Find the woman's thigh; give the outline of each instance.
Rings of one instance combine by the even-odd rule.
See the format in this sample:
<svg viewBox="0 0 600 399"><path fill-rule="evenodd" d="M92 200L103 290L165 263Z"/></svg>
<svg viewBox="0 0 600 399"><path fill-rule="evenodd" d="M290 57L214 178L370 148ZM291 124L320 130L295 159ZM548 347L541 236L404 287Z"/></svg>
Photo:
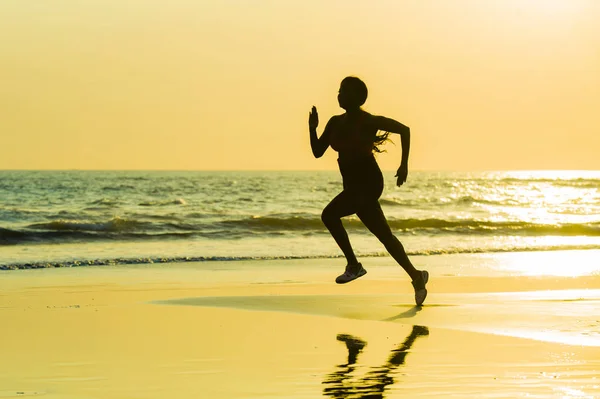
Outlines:
<svg viewBox="0 0 600 399"><path fill-rule="evenodd" d="M363 206L356 212L358 217L362 222L375 236L381 240L384 240L393 234L388 224L384 214L378 201L371 201Z"/></svg>
<svg viewBox="0 0 600 399"><path fill-rule="evenodd" d="M334 218L338 219L347 216L357 213L357 212L360 207L360 200L347 191L343 191L332 199L330 203L324 209L322 214L324 218Z"/></svg>

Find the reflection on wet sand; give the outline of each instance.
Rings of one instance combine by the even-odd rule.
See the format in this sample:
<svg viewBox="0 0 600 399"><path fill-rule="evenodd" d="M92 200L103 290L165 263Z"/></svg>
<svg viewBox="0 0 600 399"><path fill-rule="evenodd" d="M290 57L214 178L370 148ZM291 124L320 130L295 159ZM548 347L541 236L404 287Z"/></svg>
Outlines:
<svg viewBox="0 0 600 399"><path fill-rule="evenodd" d="M384 392L386 387L394 383L394 379L391 374L395 369L404 364L407 355L410 349L418 337L429 335L429 330L424 326L413 326L412 331L403 343L393 350L385 364L370 371L363 377L359 379L352 378L353 371L355 370L358 356L367 344L364 340L347 334L339 334L337 337L338 340L345 343L348 350L348 359L346 364L337 365L337 370L326 376L324 382L325 388L323 389L324 395L339 399L371 399L384 398Z"/></svg>

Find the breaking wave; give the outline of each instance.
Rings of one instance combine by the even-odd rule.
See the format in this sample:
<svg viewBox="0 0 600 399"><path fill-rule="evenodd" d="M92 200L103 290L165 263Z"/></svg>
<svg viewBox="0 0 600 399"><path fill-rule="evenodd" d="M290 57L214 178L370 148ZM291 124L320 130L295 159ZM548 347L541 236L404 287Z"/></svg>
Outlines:
<svg viewBox="0 0 600 399"><path fill-rule="evenodd" d="M328 234L320 218L312 215L278 215L211 221L199 217L184 220L170 216L148 218L141 214L138 218L126 218L116 217L102 221L58 220L31 224L19 229L0 228L0 245L14 245L22 243L67 242L79 242L103 240L127 240L185 239L193 237L236 239L247 237L254 237L258 234L269 235L311 235ZM523 236L577 236L600 237L600 223L574 224L544 224L505 221L501 222L471 219L453 220L430 218L424 219L409 218L387 220L393 231L405 234L423 234L431 236L452 235L494 236L500 235ZM361 233L367 231L361 221L356 218L344 219L344 224L348 229Z"/></svg>

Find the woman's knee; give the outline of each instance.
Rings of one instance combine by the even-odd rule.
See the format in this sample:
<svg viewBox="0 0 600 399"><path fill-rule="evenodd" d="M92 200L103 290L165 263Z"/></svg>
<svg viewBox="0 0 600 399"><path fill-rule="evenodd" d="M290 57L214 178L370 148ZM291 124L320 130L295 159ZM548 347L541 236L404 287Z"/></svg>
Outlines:
<svg viewBox="0 0 600 399"><path fill-rule="evenodd" d="M321 215L321 219L322 221L326 226L336 222L336 220L337 220L341 219L337 217L333 213L330 208L326 207L322 212Z"/></svg>

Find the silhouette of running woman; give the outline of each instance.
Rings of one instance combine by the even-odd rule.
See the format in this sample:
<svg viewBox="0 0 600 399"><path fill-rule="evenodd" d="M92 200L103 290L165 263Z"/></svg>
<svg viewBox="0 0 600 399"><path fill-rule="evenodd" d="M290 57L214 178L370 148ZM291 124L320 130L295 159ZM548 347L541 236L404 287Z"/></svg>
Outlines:
<svg viewBox="0 0 600 399"><path fill-rule="evenodd" d="M341 83L338 95L339 106L347 112L330 118L321 136L317 137L318 117L317 109L313 106L309 116L310 143L314 156L319 159L330 146L338 153L338 162L343 182L343 191L334 198L325 208L322 213L322 220L344 254L348 262L344 273L336 278L336 283L341 284L349 282L364 275L366 271L356 257L346 232L341 221L342 217L356 214L363 223L381 242L389 253L410 276L415 292L415 303L421 306L427 295L426 285L429 276L427 271L415 269L399 240L392 233L378 201L383 191L384 183L383 176L374 156L374 152L382 152L378 147L386 141L390 132L400 134L402 149L402 160L396 174L398 187L406 182L408 173L408 159L410 147L410 129L401 123L387 117L372 115L361 108L367 99L368 91L364 82L356 77L346 77ZM378 134L379 130L385 133Z"/></svg>

